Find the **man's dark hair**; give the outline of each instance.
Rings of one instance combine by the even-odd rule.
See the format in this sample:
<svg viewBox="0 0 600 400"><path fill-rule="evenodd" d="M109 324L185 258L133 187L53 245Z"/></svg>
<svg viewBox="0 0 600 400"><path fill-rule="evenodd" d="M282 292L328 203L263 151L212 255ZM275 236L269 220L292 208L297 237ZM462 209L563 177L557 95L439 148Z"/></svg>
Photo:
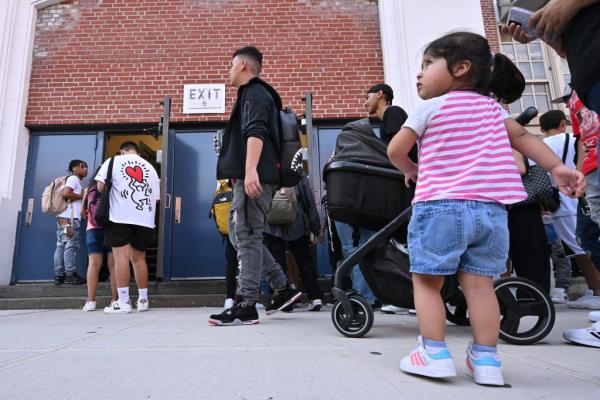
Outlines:
<svg viewBox="0 0 600 400"><path fill-rule="evenodd" d="M137 144L131 141L127 141L123 143L122 143L120 147L120 150L129 151L133 150L137 153L139 154L139 148Z"/></svg>
<svg viewBox="0 0 600 400"><path fill-rule="evenodd" d="M84 165L87 166L87 164L85 161L77 159L76 159L69 161L68 171L71 173L73 173L74 168L80 166Z"/></svg>
<svg viewBox="0 0 600 400"><path fill-rule="evenodd" d="M260 73L262 66L263 55L256 47L252 46L246 46L239 49L234 52L232 58L235 58L236 56L240 56L248 58L255 62L258 72Z"/></svg>
<svg viewBox="0 0 600 400"><path fill-rule="evenodd" d="M384 95L385 99L388 104L391 104L394 97L393 90L389 85L385 84L377 84L370 88L368 92L366 93L376 93L380 91L382 91Z"/></svg>
<svg viewBox="0 0 600 400"><path fill-rule="evenodd" d="M560 125L563 120L566 121L566 117L563 111L559 110L551 110L540 116L539 121L541 129L546 132L552 129L557 129Z"/></svg>

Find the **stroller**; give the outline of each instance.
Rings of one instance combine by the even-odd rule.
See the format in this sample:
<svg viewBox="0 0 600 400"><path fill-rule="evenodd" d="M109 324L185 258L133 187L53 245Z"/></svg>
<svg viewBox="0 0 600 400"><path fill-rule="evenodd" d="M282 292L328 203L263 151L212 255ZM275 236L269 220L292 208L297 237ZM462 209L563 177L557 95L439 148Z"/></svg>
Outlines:
<svg viewBox="0 0 600 400"><path fill-rule="evenodd" d="M323 177L328 189L328 215L334 220L377 231L373 236L350 256L338 264L332 293L336 300L332 309L332 321L336 329L344 336L358 338L368 333L374 323L374 313L369 303L354 290L346 291L342 289L342 282L357 264L374 294L382 303L404 308L414 308L412 285L406 241L408 223L411 213L410 203L413 193L404 186L404 177L400 171L347 161L334 161L325 166ZM552 329L555 321L555 310L552 301L540 286L524 278L509 277L495 280L494 287L500 306L501 319L499 336L506 342L519 345L532 344L546 337ZM446 306L446 320L460 326L469 325L466 300L459 286L457 276L447 276L441 292ZM532 119L538 111L528 109L526 117L520 116L521 122L532 114Z"/></svg>

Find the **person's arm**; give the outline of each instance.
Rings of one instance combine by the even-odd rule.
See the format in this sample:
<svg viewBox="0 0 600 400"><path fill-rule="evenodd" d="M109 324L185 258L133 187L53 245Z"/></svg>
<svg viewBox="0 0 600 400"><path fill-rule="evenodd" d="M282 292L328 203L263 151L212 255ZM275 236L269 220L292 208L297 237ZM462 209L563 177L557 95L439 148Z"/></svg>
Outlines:
<svg viewBox="0 0 600 400"><path fill-rule="evenodd" d="M581 140L577 140L577 153L576 168L578 171L582 171L583 165L585 158L585 150L583 144Z"/></svg>
<svg viewBox="0 0 600 400"><path fill-rule="evenodd" d="M87 219L87 210L88 206L87 201L84 200L82 204L82 206L80 212L81 219ZM87 195L89 187L84 190L83 197L85 199Z"/></svg>
<svg viewBox="0 0 600 400"><path fill-rule="evenodd" d="M416 183L418 170L417 164L412 161L408 156L410 151L418 139L417 133L410 128L404 126L393 138L388 146L387 150L388 156L393 165L404 173L405 177L405 186L409 188L411 180Z"/></svg>
<svg viewBox="0 0 600 400"><path fill-rule="evenodd" d="M584 192L585 186L583 175L581 172L569 168L564 165L559 157L545 144L538 138L531 134L523 127L512 118L506 118L505 123L506 127L512 147L528 158L533 160L539 165L550 173L561 191L566 195L574 197L578 197Z"/></svg>
<svg viewBox="0 0 600 400"><path fill-rule="evenodd" d="M246 194L251 198L258 198L262 192L262 189L257 171L257 167L263 147L263 142L261 139L254 137L249 137L247 140L247 150L245 166L245 172L244 185Z"/></svg>
<svg viewBox="0 0 600 400"><path fill-rule="evenodd" d="M522 154L521 154L513 149L513 157L514 155L516 165L519 172L522 176L526 174L527 170Z"/></svg>
<svg viewBox="0 0 600 400"><path fill-rule="evenodd" d="M599 1L600 0L552 0L531 16L529 23L529 27L535 27L539 36L544 38L547 42L551 43L553 39L562 35L567 24L570 21L581 11L585 8Z"/></svg>
<svg viewBox="0 0 600 400"><path fill-rule="evenodd" d="M79 179L73 176L70 176L67 180L65 187L63 189L63 197L69 200L73 201L77 201L83 199L83 195L81 194L77 194L73 191L73 187L69 185L69 181L73 182L71 178L77 179ZM71 183L72 186L75 183Z"/></svg>

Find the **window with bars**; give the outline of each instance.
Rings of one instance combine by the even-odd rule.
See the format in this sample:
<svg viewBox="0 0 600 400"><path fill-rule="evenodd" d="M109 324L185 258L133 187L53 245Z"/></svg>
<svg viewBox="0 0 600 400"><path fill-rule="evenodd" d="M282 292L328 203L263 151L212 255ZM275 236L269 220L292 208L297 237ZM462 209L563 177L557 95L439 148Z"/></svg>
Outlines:
<svg viewBox="0 0 600 400"><path fill-rule="evenodd" d="M524 76L526 81L526 87L521 98L509 105L511 114L517 114L531 106L536 107L541 114L549 110L550 102L550 90L549 79L541 44L539 39L527 44L522 44L517 42L507 35L502 35L502 52L515 63Z"/></svg>

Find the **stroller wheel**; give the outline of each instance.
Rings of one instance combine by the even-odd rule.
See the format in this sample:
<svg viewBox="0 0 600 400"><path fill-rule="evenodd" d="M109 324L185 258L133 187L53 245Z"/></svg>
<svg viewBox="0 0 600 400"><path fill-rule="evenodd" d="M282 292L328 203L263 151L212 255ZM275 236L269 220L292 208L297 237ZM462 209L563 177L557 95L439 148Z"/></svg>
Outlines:
<svg viewBox="0 0 600 400"><path fill-rule="evenodd" d="M539 285L526 279L513 277L496 280L494 286L500 308L501 319L499 337L509 343L520 345L532 344L546 337L552 329L555 321L555 311L554 306L550 298Z"/></svg>
<svg viewBox="0 0 600 400"><path fill-rule="evenodd" d="M469 326L470 324L468 315L466 299L463 293L459 290L456 295L446 301L445 305L446 313L446 319L456 325L461 326Z"/></svg>
<svg viewBox="0 0 600 400"><path fill-rule="evenodd" d="M332 321L336 329L343 335L347 337L358 338L366 334L371 328L373 324L374 315L370 305L368 303L364 298L358 295L350 295L349 300L355 317L351 318L345 314L341 301L336 301L332 309Z"/></svg>

